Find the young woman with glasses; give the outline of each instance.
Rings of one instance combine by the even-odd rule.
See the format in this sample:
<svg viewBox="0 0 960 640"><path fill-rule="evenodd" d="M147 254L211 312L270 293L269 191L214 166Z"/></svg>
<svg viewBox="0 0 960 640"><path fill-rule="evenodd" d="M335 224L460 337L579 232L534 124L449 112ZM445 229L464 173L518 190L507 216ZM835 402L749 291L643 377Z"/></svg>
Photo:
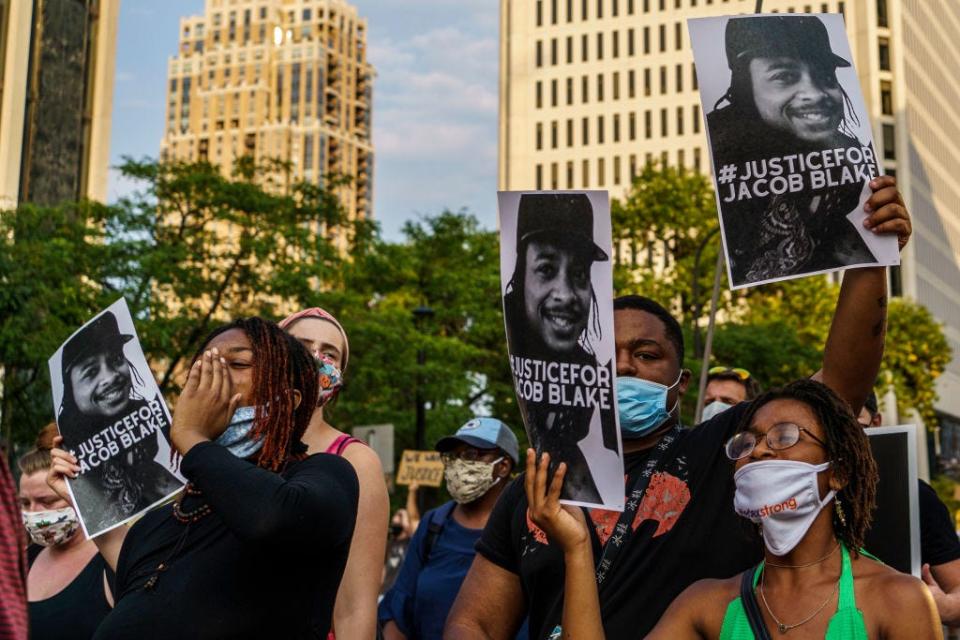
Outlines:
<svg viewBox="0 0 960 640"><path fill-rule="evenodd" d="M874 506L878 473L865 435L848 407L825 385L805 379L761 395L744 415L741 430L726 443L726 454L734 462L735 510L758 527L766 558L758 565L728 579L697 581L678 597L648 637L658 639L693 639L750 640L771 637L846 639L901 638L912 640L942 637L939 619L929 593L920 580L890 569L861 550ZM533 521L564 549L566 561L566 597L562 626L565 637L603 638L591 548L581 510L560 506L557 500L563 472L558 472L548 487L545 463L536 464L531 451L527 453L527 488Z"/></svg>

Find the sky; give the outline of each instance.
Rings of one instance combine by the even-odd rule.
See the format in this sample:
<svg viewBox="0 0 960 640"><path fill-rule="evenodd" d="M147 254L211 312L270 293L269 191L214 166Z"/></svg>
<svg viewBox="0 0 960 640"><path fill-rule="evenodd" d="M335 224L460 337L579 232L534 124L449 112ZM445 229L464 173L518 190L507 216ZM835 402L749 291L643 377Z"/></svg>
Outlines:
<svg viewBox="0 0 960 640"><path fill-rule="evenodd" d="M368 22L369 59L375 69L373 120L373 139L376 157L374 171L374 214L388 239L399 239L403 222L449 209L473 212L485 228L495 229L496 209L497 86L498 68L498 3L492 0L351 0ZM117 165L124 156L156 158L163 133L167 61L177 48L179 17L203 13L204 0L121 0L111 141L111 165ZM109 195L111 201L135 188L111 169Z"/></svg>

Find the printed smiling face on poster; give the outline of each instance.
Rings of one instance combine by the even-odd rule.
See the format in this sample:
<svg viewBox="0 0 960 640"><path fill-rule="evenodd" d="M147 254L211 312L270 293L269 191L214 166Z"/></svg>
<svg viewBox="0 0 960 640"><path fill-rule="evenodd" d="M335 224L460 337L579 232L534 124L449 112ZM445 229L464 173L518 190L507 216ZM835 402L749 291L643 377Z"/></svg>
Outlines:
<svg viewBox="0 0 960 640"><path fill-rule="evenodd" d="M564 462L569 466L562 498L574 503L615 507L622 504L622 472L614 482L613 475L621 467L619 435L615 414L615 390L612 363L614 352L612 317L612 271L610 261L611 230L607 192L503 192L499 194L501 241L501 277L507 342L516 391L530 442L538 452L551 452L551 466Z"/></svg>
<svg viewBox="0 0 960 640"><path fill-rule="evenodd" d="M143 355L131 317L124 301L120 300L87 323L66 340L49 362L53 400L58 428L64 439L63 446L77 457L81 472L77 479L68 481L68 485L87 537L93 537L125 522L177 491L184 484L171 457L167 436L171 421L169 412Z"/></svg>
<svg viewBox="0 0 960 640"><path fill-rule="evenodd" d="M733 289L853 266L899 264L899 255L893 238L878 237L863 228L863 204L870 195L869 180L880 174L868 116L854 67L841 15L780 14L697 19L689 21L703 108L706 118L730 281Z"/></svg>

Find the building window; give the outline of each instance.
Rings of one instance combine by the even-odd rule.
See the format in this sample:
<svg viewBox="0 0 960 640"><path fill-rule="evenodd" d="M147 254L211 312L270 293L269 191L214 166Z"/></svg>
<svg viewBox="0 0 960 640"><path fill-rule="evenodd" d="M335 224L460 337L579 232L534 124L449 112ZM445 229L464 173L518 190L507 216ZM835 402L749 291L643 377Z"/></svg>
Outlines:
<svg viewBox="0 0 960 640"><path fill-rule="evenodd" d="M572 36L568 36L566 39L566 64L573 64L574 52L574 42Z"/></svg>
<svg viewBox="0 0 960 640"><path fill-rule="evenodd" d="M676 124L677 129L676 134L681 137L684 133L684 111L683 107L677 107L676 116L677 123Z"/></svg>
<svg viewBox="0 0 960 640"><path fill-rule="evenodd" d="M536 43L535 63L537 68L542 67L543 63L543 43L539 39Z"/></svg>
<svg viewBox="0 0 960 640"><path fill-rule="evenodd" d="M558 107L558 80L554 78L551 82L551 107Z"/></svg>
<svg viewBox="0 0 960 640"><path fill-rule="evenodd" d="M535 100L536 108L538 109L542 108L543 100L543 88L542 81L537 80L535 87L536 87L535 94Z"/></svg>
<svg viewBox="0 0 960 640"><path fill-rule="evenodd" d="M666 94L667 90L667 70L666 66L661 66L660 69L659 79L660 95Z"/></svg>
<svg viewBox="0 0 960 640"><path fill-rule="evenodd" d="M574 189L574 165L573 161L568 161L566 164L566 189Z"/></svg>
<svg viewBox="0 0 960 640"><path fill-rule="evenodd" d="M605 125L604 116L598 116L597 121L597 144L601 145L604 144L605 138Z"/></svg>
<svg viewBox="0 0 960 640"><path fill-rule="evenodd" d="M597 101L601 103L604 99L604 78L602 73L597 75Z"/></svg>
<svg viewBox="0 0 960 640"><path fill-rule="evenodd" d="M540 28L543 24L543 0L537 0L536 5L536 26Z"/></svg>
<svg viewBox="0 0 960 640"><path fill-rule="evenodd" d="M701 170L701 148L697 147L693 149L694 161L694 169L699 173Z"/></svg>
<svg viewBox="0 0 960 640"><path fill-rule="evenodd" d="M597 18L600 19L603 17L603 0L597 0Z"/></svg>
<svg viewBox="0 0 960 640"><path fill-rule="evenodd" d="M635 0L627 0L627 11L628 15L634 15L635 9Z"/></svg>
<svg viewBox="0 0 960 640"><path fill-rule="evenodd" d="M573 21L573 17L574 13L573 8L573 0L566 0L566 20L569 24Z"/></svg>
<svg viewBox="0 0 960 640"><path fill-rule="evenodd" d="M648 68L644 68L644 96L650 96L652 91L651 83L651 70Z"/></svg>
<svg viewBox="0 0 960 640"><path fill-rule="evenodd" d="M682 22L675 22L675 49L678 51L682 49Z"/></svg>
<svg viewBox="0 0 960 640"><path fill-rule="evenodd" d="M619 58L619 31L612 31L612 54L613 58Z"/></svg>
<svg viewBox="0 0 960 640"><path fill-rule="evenodd" d="M701 123L700 107L698 104L694 104L692 108L692 126L693 132L697 134L700 133Z"/></svg>
<svg viewBox="0 0 960 640"><path fill-rule="evenodd" d="M558 121L552 121L551 126L551 149L557 149L559 144L558 137Z"/></svg>
<svg viewBox="0 0 960 640"><path fill-rule="evenodd" d="M636 116L635 112L630 112L628 118L628 137L630 141L634 141L636 138Z"/></svg>
<svg viewBox="0 0 960 640"><path fill-rule="evenodd" d="M558 18L558 13L557 0L551 0L551 24L556 25Z"/></svg>
<svg viewBox="0 0 960 640"><path fill-rule="evenodd" d="M543 146L543 127L542 123L536 123L536 134L535 139L536 145L536 150L542 150Z"/></svg>
<svg viewBox="0 0 960 640"><path fill-rule="evenodd" d="M582 146L589 146L589 120L586 116L582 120Z"/></svg>
<svg viewBox="0 0 960 640"><path fill-rule="evenodd" d="M895 127L890 124L883 124L882 127L883 149L883 156L885 160L896 160L896 154Z"/></svg>
<svg viewBox="0 0 960 640"><path fill-rule="evenodd" d="M644 112L645 138L650 140L652 137L652 113L649 109Z"/></svg>
<svg viewBox="0 0 960 640"><path fill-rule="evenodd" d="M620 114L613 114L613 142L616 143L620 142Z"/></svg>
<svg viewBox="0 0 960 640"><path fill-rule="evenodd" d="M598 183L598 187L602 187L605 186L605 158L599 158L598 160L597 169L598 173L597 175Z"/></svg>
<svg viewBox="0 0 960 640"><path fill-rule="evenodd" d="M597 60L603 60L603 33L597 33L596 41L597 43Z"/></svg>
<svg viewBox="0 0 960 640"><path fill-rule="evenodd" d="M588 19L588 0L581 0L581 18L584 22Z"/></svg>
<svg viewBox="0 0 960 640"><path fill-rule="evenodd" d="M696 69L695 64L691 64L691 70L692 88L693 92L698 90L698 81Z"/></svg>
<svg viewBox="0 0 960 640"><path fill-rule="evenodd" d="M627 40L628 56L633 57L635 54L635 28L629 28L627 34Z"/></svg>
<svg viewBox="0 0 960 640"><path fill-rule="evenodd" d="M611 13L612 17L617 17L619 13L619 0L611 0L612 4L611 9Z"/></svg>
<svg viewBox="0 0 960 640"><path fill-rule="evenodd" d="M660 112L661 131L660 132L661 137L665 138L668 137L668 116L667 109L663 108Z"/></svg>
<svg viewBox="0 0 960 640"><path fill-rule="evenodd" d="M634 181L637 175L637 158L635 154L631 154L629 157L629 174L631 183Z"/></svg>
<svg viewBox="0 0 960 640"><path fill-rule="evenodd" d="M650 54L650 28L646 25L643 30L643 46L644 54Z"/></svg>
<svg viewBox="0 0 960 640"><path fill-rule="evenodd" d="M543 174L542 176L543 170L542 165L537 164L535 169L536 179L536 190L543 190Z"/></svg>
<svg viewBox="0 0 960 640"><path fill-rule="evenodd" d="M558 41L556 37L551 40L551 65L556 66L558 63Z"/></svg>
<svg viewBox="0 0 960 640"><path fill-rule="evenodd" d="M635 82L635 71L631 69L628 72L628 98L635 98L636 91Z"/></svg>
<svg viewBox="0 0 960 640"><path fill-rule="evenodd" d="M589 160L585 159L582 162L582 188L586 189L589 188Z"/></svg>
<svg viewBox="0 0 960 640"><path fill-rule="evenodd" d="M589 101L588 88L589 90L589 78L586 74L582 78L582 103L586 105Z"/></svg>
<svg viewBox="0 0 960 640"><path fill-rule="evenodd" d="M666 39L666 25L662 24L659 27L659 52L665 52L667 46Z"/></svg>
<svg viewBox="0 0 960 640"><path fill-rule="evenodd" d="M569 76L566 80L566 105L573 105L573 78Z"/></svg>
<svg viewBox="0 0 960 640"><path fill-rule="evenodd" d="M679 63L676 67L676 91L679 93L683 91L683 66Z"/></svg>
<svg viewBox="0 0 960 640"><path fill-rule="evenodd" d="M880 86L880 97L882 114L887 115L893 115L892 84L888 81L881 81Z"/></svg>
<svg viewBox="0 0 960 640"><path fill-rule="evenodd" d="M614 72L612 76L612 94L613 100L619 100L620 96L620 72Z"/></svg>
<svg viewBox="0 0 960 640"><path fill-rule="evenodd" d="M890 53L890 46L888 38L879 38L879 69L888 71L891 70Z"/></svg>
<svg viewBox="0 0 960 640"><path fill-rule="evenodd" d="M621 181L621 160L620 156L615 156L613 159L613 181L615 186L620 185Z"/></svg>
<svg viewBox="0 0 960 640"><path fill-rule="evenodd" d="M581 38L581 62L588 62L588 35L584 34Z"/></svg>
<svg viewBox="0 0 960 640"><path fill-rule="evenodd" d="M574 123L573 119L567 119L566 124L566 145L568 148L573 146L574 142Z"/></svg>

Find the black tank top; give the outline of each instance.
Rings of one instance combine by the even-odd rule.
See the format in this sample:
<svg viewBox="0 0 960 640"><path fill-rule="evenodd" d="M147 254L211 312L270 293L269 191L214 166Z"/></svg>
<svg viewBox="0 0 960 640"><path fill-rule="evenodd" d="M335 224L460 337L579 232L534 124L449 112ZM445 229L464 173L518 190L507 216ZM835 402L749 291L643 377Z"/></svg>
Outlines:
<svg viewBox="0 0 960 640"><path fill-rule="evenodd" d="M74 580L58 593L47 599L28 603L31 640L87 640L92 637L98 626L111 609L104 592L103 578L105 570L112 589L114 575L98 552ZM44 547L32 544L27 551L30 567Z"/></svg>

